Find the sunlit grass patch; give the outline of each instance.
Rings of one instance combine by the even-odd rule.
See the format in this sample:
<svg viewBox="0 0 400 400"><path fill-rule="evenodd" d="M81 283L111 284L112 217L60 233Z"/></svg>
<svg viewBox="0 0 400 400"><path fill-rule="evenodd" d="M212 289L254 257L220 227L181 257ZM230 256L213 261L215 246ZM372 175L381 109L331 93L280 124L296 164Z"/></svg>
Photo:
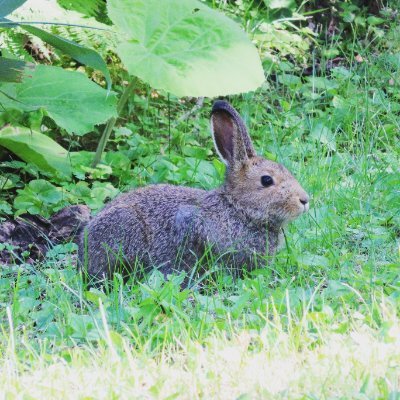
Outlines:
<svg viewBox="0 0 400 400"><path fill-rule="evenodd" d="M224 334L211 335L203 344L193 339L168 345L153 359L136 350L129 340L112 331L104 330L102 341L98 347L78 346L54 355L34 351L26 343L26 351L30 356L20 360L13 351L11 339L2 363L0 377L0 386L7 399L18 398L74 399L81 398L121 398L236 399L298 399L363 398L399 399L400 392L400 325L390 305L382 302L379 309L384 319L382 329L373 329L363 322L364 317L360 314L351 315L352 328L343 333L328 324L318 322L310 315L298 323L304 326L313 323L321 343L313 345L311 335L305 332L299 337L282 329L279 319L270 321L260 333L245 331L228 337Z"/></svg>

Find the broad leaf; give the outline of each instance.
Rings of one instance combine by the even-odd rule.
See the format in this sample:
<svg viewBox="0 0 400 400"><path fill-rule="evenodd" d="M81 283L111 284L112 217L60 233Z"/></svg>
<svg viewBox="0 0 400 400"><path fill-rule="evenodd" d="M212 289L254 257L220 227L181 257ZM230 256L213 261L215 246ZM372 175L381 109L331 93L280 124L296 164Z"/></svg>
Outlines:
<svg viewBox="0 0 400 400"><path fill-rule="evenodd" d="M6 148L24 161L35 165L42 171L66 177L70 177L71 173L70 160L69 161L68 151L46 135L23 127L15 127L7 126L0 130L0 145Z"/></svg>
<svg viewBox="0 0 400 400"><path fill-rule="evenodd" d="M28 0L0 0L0 18L6 16L11 13L25 3Z"/></svg>
<svg viewBox="0 0 400 400"><path fill-rule="evenodd" d="M120 43L116 50L130 73L138 77L157 89L162 89L179 96L212 96L232 94L254 90L262 84L264 77L262 66L257 51L245 34L235 23L220 13L213 10L196 0L113 0L108 3L109 16L114 23L120 36Z"/></svg>
<svg viewBox="0 0 400 400"><path fill-rule="evenodd" d="M111 89L111 76L103 59L95 50L82 46L75 42L66 39L59 36L30 25L20 24L21 27L30 33L38 37L49 44L60 50L82 64L89 66L102 72L105 77L107 84L107 88Z"/></svg>
<svg viewBox="0 0 400 400"><path fill-rule="evenodd" d="M116 116L116 97L114 93L108 95L107 91L90 80L82 73L64 70L62 68L38 65L29 78L25 77L21 83L13 84L5 84L0 87L0 103L5 108L12 108L29 111L41 108L45 110L50 117L54 119L56 123L69 132L81 135L93 130L94 125L106 122L110 118ZM6 93L8 97L2 93Z"/></svg>
<svg viewBox="0 0 400 400"><path fill-rule="evenodd" d="M27 63L21 60L11 59L0 57L0 81L5 82L20 82L25 74L34 69L35 65L31 63Z"/></svg>
<svg viewBox="0 0 400 400"><path fill-rule="evenodd" d="M68 10L73 10L90 17L96 17L106 12L105 8L105 4L104 0L73 0L75 1L67 0L57 0L57 3L62 7Z"/></svg>

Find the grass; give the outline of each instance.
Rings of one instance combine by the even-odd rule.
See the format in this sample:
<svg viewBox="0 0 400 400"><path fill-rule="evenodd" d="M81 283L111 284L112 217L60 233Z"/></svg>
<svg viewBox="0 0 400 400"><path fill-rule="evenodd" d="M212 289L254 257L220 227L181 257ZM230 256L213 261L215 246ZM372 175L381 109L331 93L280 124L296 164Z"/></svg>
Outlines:
<svg viewBox="0 0 400 400"><path fill-rule="evenodd" d="M346 333L335 333L323 323L307 318L299 321L306 331L309 322L317 328L322 341L318 346L310 346L307 339L298 343L293 334L282 327L278 318L268 322L260 333L244 331L229 338L224 335L212 335L202 344L193 340L165 348L156 359L144 356L143 352L132 350L132 342L106 331L103 342L94 348L90 346L76 347L63 356L50 355L46 358L33 352L30 368L19 364L12 357L14 353L10 347L10 358L0 376L0 383L6 398L87 399L96 398L161 398L165 399L184 398L253 399L257 398L280 399L292 398L313 399L351 399L399 399L399 383L400 364L400 325L392 310L384 304L380 304L386 327L378 332L366 325L360 315L348 316L352 321L352 329ZM28 347L27 353L32 354Z"/></svg>
<svg viewBox="0 0 400 400"><path fill-rule="evenodd" d="M254 94L232 100L248 120L258 152L284 163L293 172L312 197L310 212L291 224L286 231L287 244L272 264L235 281L221 271L201 289L182 289L179 285L185 277L177 275L166 281L156 271L140 282L133 279L125 283L117 276L103 288L88 288L76 268L73 245L63 245L50 249L45 261L34 267L24 263L1 268L0 276L0 397L10 399L110 398L299 399L400 399L400 244L400 157L398 111L399 75L396 54L398 36L391 36L391 51L361 53L365 61L334 69L331 74L295 80L295 71L276 70L277 79ZM207 187L216 186L222 177L221 165L210 158L211 140L207 129L209 105L207 101L201 116L172 128L161 142L172 146L158 157L160 136L142 136L135 172L144 182L163 181ZM142 121L149 133L165 119L150 107ZM121 144L122 138L115 139L121 150L136 151L135 137ZM166 102L161 98L152 104L155 108ZM128 174L121 181L133 178Z"/></svg>

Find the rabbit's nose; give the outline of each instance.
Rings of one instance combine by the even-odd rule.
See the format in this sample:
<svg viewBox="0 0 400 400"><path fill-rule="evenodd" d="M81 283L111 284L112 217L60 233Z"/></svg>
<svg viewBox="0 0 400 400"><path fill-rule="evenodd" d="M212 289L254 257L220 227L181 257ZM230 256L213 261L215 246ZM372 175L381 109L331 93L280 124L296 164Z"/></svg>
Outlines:
<svg viewBox="0 0 400 400"><path fill-rule="evenodd" d="M300 203L304 205L304 206L308 204L309 202L309 196L306 194L305 194L299 197L299 199Z"/></svg>
<svg viewBox="0 0 400 400"><path fill-rule="evenodd" d="M309 202L308 198L301 198L299 199L302 204L305 205Z"/></svg>

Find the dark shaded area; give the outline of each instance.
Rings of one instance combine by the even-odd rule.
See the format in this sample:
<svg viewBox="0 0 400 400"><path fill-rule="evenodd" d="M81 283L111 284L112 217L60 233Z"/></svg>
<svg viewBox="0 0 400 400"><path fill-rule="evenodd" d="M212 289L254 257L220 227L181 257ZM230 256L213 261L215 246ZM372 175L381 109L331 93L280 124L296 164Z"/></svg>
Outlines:
<svg viewBox="0 0 400 400"><path fill-rule="evenodd" d="M301 75L302 76L319 76L323 73L325 76L329 76L331 71L332 70L340 66L347 66L345 57L336 57L334 58L326 61L324 65L321 65L320 59L313 65L308 66L303 69Z"/></svg>
<svg viewBox="0 0 400 400"><path fill-rule="evenodd" d="M15 219L11 219L0 224L0 243L6 243L12 247L3 249L0 254L0 264L7 264L23 262L32 263L44 257L49 248L58 244L69 241L76 241L82 229L90 219L90 209L84 205L73 205L65 208L54 214L50 219L46 219L38 215L23 214Z"/></svg>
<svg viewBox="0 0 400 400"><path fill-rule="evenodd" d="M313 0L306 3L305 8L308 11L315 11L322 10L315 13L315 18L321 23L326 23L329 25L333 17L334 19L338 8L341 9L341 2L334 0ZM353 0L346 4L351 4L366 10L368 14L377 15L382 8L383 8L385 4L382 0ZM296 2L299 6L302 3L298 1Z"/></svg>

